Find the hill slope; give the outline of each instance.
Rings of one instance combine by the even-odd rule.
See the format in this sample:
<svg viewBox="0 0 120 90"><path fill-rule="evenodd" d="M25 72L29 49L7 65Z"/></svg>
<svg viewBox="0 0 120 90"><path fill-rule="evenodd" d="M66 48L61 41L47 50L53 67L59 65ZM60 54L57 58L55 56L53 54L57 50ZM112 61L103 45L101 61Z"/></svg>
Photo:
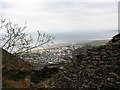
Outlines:
<svg viewBox="0 0 120 90"><path fill-rule="evenodd" d="M107 89L119 88L120 90L120 34L114 36L112 40L110 41L105 45L99 46L100 47L95 47L91 49L87 49L86 52L82 52L78 50L77 50L79 53L79 55L77 55L77 59L72 61L73 62L68 63L68 65L61 70L53 77L47 81L46 82L46 88L82 88L90 88L106 90Z"/></svg>

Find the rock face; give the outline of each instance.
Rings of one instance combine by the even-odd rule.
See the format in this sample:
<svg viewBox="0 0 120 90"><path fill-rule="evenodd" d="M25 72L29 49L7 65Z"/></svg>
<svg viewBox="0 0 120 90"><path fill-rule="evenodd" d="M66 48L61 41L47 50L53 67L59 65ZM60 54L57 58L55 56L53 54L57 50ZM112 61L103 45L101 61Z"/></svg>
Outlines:
<svg viewBox="0 0 120 90"><path fill-rule="evenodd" d="M97 47L94 47L91 49L86 50L86 52L82 54L80 50L80 54L79 58L77 55L77 60L75 60L67 65L64 70L58 71L60 72L46 82L46 87L51 88L55 87L58 88L86 88L106 90L114 89L116 88L120 90L120 34L114 36L112 40L110 41L105 45Z"/></svg>

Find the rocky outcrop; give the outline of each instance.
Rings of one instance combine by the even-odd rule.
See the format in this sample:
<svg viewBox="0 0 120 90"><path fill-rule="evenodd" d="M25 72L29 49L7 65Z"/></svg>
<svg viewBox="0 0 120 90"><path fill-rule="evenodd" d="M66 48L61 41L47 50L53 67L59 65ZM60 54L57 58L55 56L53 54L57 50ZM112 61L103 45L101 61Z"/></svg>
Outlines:
<svg viewBox="0 0 120 90"><path fill-rule="evenodd" d="M77 60L73 61L70 63L65 67L64 66L64 70L58 71L60 72L46 82L46 87L49 88L54 88L52 87L61 88L85 88L96 89L105 90L116 89L120 89L120 34L119 34L115 36L114 36L112 40L108 43L105 45L97 47L94 47L90 49L86 50L86 51L81 53L81 51L80 50L80 55L77 55Z"/></svg>
<svg viewBox="0 0 120 90"><path fill-rule="evenodd" d="M113 39L106 45L115 45L120 46L120 32L119 34L113 37Z"/></svg>

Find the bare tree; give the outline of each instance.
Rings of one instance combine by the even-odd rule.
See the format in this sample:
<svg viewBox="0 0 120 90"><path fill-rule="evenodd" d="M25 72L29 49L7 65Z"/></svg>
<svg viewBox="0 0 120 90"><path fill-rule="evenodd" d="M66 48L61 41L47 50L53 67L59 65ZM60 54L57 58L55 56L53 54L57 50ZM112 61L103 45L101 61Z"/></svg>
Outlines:
<svg viewBox="0 0 120 90"><path fill-rule="evenodd" d="M0 35L0 46L4 49L12 53L21 55L24 54L28 53L29 52L33 49L41 47L46 44L50 45L48 44L53 43L53 41L54 37L51 35L37 31L37 38L35 39L34 40L32 36L27 34L26 32L25 34L26 25L26 23L24 27L21 27L17 24L15 24L9 20L7 20L1 16L1 21L0 32L4 32Z"/></svg>

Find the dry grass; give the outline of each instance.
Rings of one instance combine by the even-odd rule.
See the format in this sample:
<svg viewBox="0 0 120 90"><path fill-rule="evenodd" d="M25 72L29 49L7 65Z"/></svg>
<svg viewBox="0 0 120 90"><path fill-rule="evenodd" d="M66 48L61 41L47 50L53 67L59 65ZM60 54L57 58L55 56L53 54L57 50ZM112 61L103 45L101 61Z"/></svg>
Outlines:
<svg viewBox="0 0 120 90"><path fill-rule="evenodd" d="M25 77L27 78L17 81L11 80L5 79L7 78L3 78L3 87L8 88L29 88L30 86L30 78L29 77Z"/></svg>

